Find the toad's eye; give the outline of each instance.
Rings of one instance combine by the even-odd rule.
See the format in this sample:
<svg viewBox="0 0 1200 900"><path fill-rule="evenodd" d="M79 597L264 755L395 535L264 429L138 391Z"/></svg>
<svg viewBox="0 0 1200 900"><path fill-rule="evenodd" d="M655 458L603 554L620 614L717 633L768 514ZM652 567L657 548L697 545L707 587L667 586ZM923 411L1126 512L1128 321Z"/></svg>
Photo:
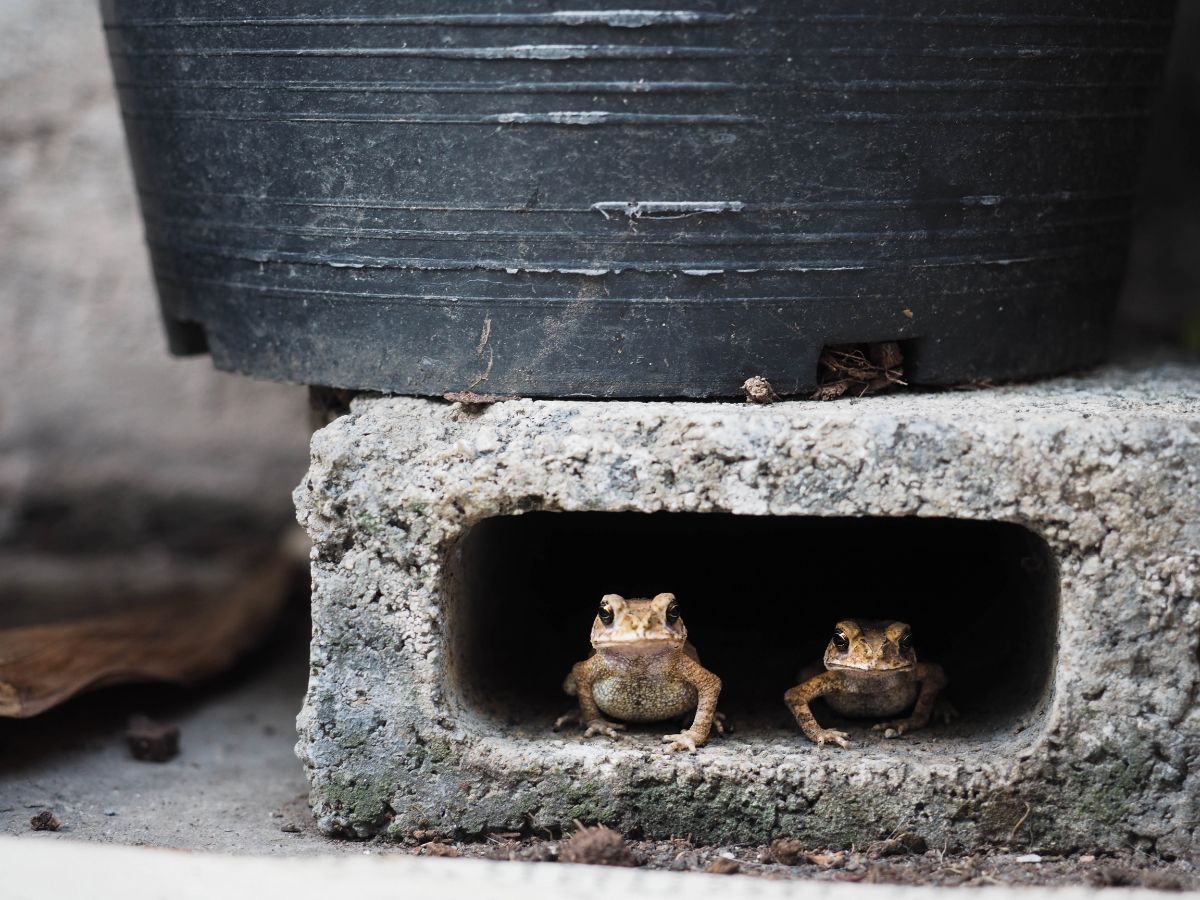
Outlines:
<svg viewBox="0 0 1200 900"><path fill-rule="evenodd" d="M597 615L601 622L606 626L612 625L614 618L614 614L612 608L606 603L600 605Z"/></svg>
<svg viewBox="0 0 1200 900"><path fill-rule="evenodd" d="M681 614L679 606L677 602L672 602L668 607L666 611L666 620L668 624L673 624L680 620Z"/></svg>
<svg viewBox="0 0 1200 900"><path fill-rule="evenodd" d="M832 640L836 648L840 651L846 651L849 647L849 641L845 632L839 629L834 634Z"/></svg>
<svg viewBox="0 0 1200 900"><path fill-rule="evenodd" d="M899 645L902 650L907 650L911 648L912 644L912 632L905 632L898 641Z"/></svg>

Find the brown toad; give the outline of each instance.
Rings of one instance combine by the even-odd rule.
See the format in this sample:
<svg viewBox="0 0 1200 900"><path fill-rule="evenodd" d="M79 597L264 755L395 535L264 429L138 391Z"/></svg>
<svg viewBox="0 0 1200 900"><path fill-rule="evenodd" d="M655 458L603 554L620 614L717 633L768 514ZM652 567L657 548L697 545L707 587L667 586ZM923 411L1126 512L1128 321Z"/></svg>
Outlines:
<svg viewBox="0 0 1200 900"><path fill-rule="evenodd" d="M578 698L579 710L558 719L556 729L568 721L580 721L586 728L585 737L601 734L616 738L623 724L606 720L602 713L627 722L656 722L683 716L695 709L693 724L682 733L665 735L662 740L673 750L693 751L707 740L715 718L721 679L701 666L696 651L687 640L687 632L674 594L662 593L651 599L627 599L615 594L604 595L591 629L592 656L574 665L562 686L567 694Z"/></svg>
<svg viewBox="0 0 1200 900"><path fill-rule="evenodd" d="M801 683L785 692L784 699L805 736L822 746L829 741L844 747L850 746L846 732L821 728L810 710L809 703L820 696L838 714L848 717L887 717L899 715L912 706L909 717L875 724L874 730L883 730L886 737L894 737L925 726L932 715L935 701L947 682L942 667L935 663L918 661L912 645L912 629L904 622L848 619L839 622L824 653L823 664L815 664L801 672Z"/></svg>

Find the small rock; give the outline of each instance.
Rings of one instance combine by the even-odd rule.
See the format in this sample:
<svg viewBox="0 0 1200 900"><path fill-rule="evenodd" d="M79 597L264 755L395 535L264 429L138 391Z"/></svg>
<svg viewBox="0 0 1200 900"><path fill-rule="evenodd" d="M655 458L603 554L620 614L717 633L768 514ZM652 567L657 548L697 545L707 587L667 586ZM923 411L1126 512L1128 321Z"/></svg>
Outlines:
<svg viewBox="0 0 1200 900"><path fill-rule="evenodd" d="M669 866L672 871L694 871L700 867L700 860L699 855L696 851L690 850L679 851Z"/></svg>
<svg viewBox="0 0 1200 900"><path fill-rule="evenodd" d="M1018 863L1027 863L1034 864L1042 862L1042 857L1037 854L1032 853L1019 856L1017 856L1014 861Z"/></svg>
<svg viewBox="0 0 1200 900"><path fill-rule="evenodd" d="M180 731L178 726L157 723L144 716L135 716L130 722L125 735L132 756L139 761L165 762L178 755L180 744Z"/></svg>
<svg viewBox="0 0 1200 900"><path fill-rule="evenodd" d="M1078 861L1082 864L1088 864L1094 862L1096 858L1093 854L1084 854L1080 856Z"/></svg>
<svg viewBox="0 0 1200 900"><path fill-rule="evenodd" d="M736 874L740 869L739 863L735 860L727 857L718 856L709 863L705 870L707 873L714 874L727 875Z"/></svg>
<svg viewBox="0 0 1200 900"><path fill-rule="evenodd" d="M292 823L286 823L280 827L280 832L292 834L300 833L301 829L299 825Z"/></svg>
<svg viewBox="0 0 1200 900"><path fill-rule="evenodd" d="M836 851L832 852L822 853L814 852L808 854L808 861L822 869L841 868L846 865L847 855L846 851Z"/></svg>
<svg viewBox="0 0 1200 900"><path fill-rule="evenodd" d="M748 403L763 405L770 404L780 399L767 379L761 376L752 376L743 383L742 388Z"/></svg>
<svg viewBox="0 0 1200 900"><path fill-rule="evenodd" d="M116 810L112 809L103 809L103 815L107 817L113 817L117 816Z"/></svg>
<svg viewBox="0 0 1200 900"><path fill-rule="evenodd" d="M791 838L778 838L771 843L769 853L770 857L779 864L792 866L801 864L809 861L809 852L799 840Z"/></svg>
<svg viewBox="0 0 1200 900"><path fill-rule="evenodd" d="M638 862L620 834L614 830L602 825L592 827L582 827L564 843L559 858L564 862L586 864L618 866L637 866Z"/></svg>
<svg viewBox="0 0 1200 900"><path fill-rule="evenodd" d="M51 810L43 810L32 817L30 821L31 830L36 831L57 831L61 828L61 823Z"/></svg>
<svg viewBox="0 0 1200 900"><path fill-rule="evenodd" d="M559 860L560 854L558 845L552 842L537 842L510 858L533 862L555 862Z"/></svg>

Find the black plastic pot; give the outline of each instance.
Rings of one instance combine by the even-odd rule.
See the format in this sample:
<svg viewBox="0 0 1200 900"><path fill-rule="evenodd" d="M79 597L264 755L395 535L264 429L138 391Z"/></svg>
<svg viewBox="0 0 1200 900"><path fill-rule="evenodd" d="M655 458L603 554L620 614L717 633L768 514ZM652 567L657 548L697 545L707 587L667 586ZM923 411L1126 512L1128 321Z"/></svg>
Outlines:
<svg viewBox="0 0 1200 900"><path fill-rule="evenodd" d="M748 375L764 374L781 394L812 388L823 344L903 340L909 381L933 384L1045 374L1101 360L1127 251L1132 192L1152 94L1163 67L1174 0L698 0L684 4L538 0L361 0L236 3L104 0L104 17L168 332L175 353L210 351L218 367L276 379L424 395L463 389L534 396L729 396Z"/></svg>

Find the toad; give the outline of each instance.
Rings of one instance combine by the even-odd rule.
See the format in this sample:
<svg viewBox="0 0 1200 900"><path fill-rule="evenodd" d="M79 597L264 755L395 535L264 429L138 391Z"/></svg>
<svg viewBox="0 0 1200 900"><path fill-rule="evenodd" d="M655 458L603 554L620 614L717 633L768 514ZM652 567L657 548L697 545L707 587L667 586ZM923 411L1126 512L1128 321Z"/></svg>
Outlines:
<svg viewBox="0 0 1200 900"><path fill-rule="evenodd" d="M904 622L855 619L838 621L822 661L804 670L800 676L801 683L785 692L784 699L805 736L821 746L830 741L844 748L849 746L848 735L843 731L822 728L810 711L809 702L821 697L836 713L848 717L889 717L899 715L911 707L908 717L879 723L872 728L891 738L925 726L931 717L938 694L947 683L942 666L931 662L919 662L912 644L912 629Z"/></svg>
<svg viewBox="0 0 1200 900"><path fill-rule="evenodd" d="M568 695L578 698L578 712L565 715L555 723L556 729L573 720L583 724L585 738L599 734L617 738L625 723L660 722L695 712L691 726L680 733L665 735L662 739L669 749L693 751L705 743L715 722L722 730L715 710L722 680L701 665L695 648L689 643L679 604L673 594L661 593L651 599L626 599L614 593L603 596L591 629L592 655L573 666L562 687ZM605 715L621 721L609 721Z"/></svg>

